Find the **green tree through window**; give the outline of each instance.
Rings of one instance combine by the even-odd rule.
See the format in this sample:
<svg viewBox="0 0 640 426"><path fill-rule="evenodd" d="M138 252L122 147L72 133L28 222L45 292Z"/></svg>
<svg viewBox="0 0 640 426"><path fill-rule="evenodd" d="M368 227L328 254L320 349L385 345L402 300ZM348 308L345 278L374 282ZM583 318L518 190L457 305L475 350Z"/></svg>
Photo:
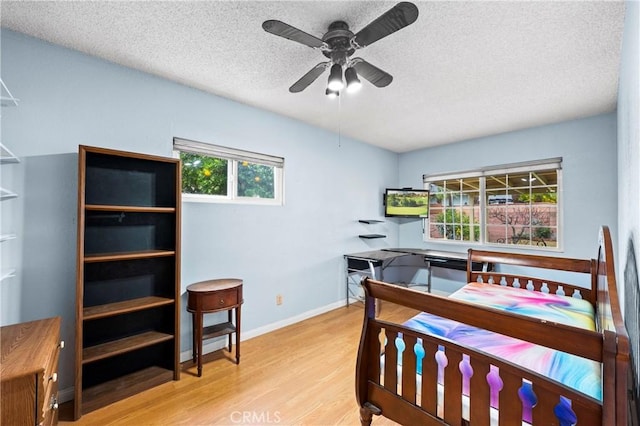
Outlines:
<svg viewBox="0 0 640 426"><path fill-rule="evenodd" d="M238 197L245 197L274 198L274 167L251 163L245 161L238 163Z"/></svg>
<svg viewBox="0 0 640 426"><path fill-rule="evenodd" d="M471 226L470 218L466 213L461 213L455 209L446 209L445 213L440 213L435 217L436 227L440 235L444 235L447 240L479 241L480 231L477 226ZM471 237L471 231L473 228L474 234L473 240Z"/></svg>
<svg viewBox="0 0 640 426"><path fill-rule="evenodd" d="M182 192L184 201L221 203L255 204L268 205L284 205L284 158L255 152L179 138L174 138L174 151L181 160L182 166Z"/></svg>
<svg viewBox="0 0 640 426"><path fill-rule="evenodd" d="M227 189L228 161L223 159L193 153L185 152L180 152L180 157L182 161L182 192L192 194L221 195L227 195Z"/></svg>

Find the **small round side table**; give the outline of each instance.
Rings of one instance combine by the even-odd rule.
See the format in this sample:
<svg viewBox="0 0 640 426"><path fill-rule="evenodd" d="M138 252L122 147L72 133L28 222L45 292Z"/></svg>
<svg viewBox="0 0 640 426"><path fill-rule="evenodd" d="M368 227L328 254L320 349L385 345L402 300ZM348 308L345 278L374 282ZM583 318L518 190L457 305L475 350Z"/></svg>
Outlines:
<svg viewBox="0 0 640 426"><path fill-rule="evenodd" d="M234 278L226 278L204 281L192 284L187 287L188 298L187 305L187 311L192 313L193 331L193 343L192 348L193 361L197 363L198 378L202 373L202 345L204 340L224 335L229 335L228 349L231 353L232 345L232 334L235 333L235 360L238 365L240 361L240 340L241 306L243 302L242 291L243 280ZM228 311L228 321L203 328L203 314L215 312ZM232 320L235 309L235 326Z"/></svg>

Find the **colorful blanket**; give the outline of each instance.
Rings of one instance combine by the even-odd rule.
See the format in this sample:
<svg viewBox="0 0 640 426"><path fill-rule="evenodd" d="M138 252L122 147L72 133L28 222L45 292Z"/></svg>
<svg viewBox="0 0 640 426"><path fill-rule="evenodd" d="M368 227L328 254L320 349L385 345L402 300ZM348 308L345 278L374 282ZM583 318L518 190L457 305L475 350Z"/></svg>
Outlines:
<svg viewBox="0 0 640 426"><path fill-rule="evenodd" d="M423 333L447 338L470 347L476 348L536 372L599 400L602 400L601 368L599 363L573 355L551 349L474 327L426 313L421 313L405 323L405 326ZM510 312L591 330L595 330L593 306L587 301L571 297L548 294L490 284L470 283L449 297L456 299L479 304Z"/></svg>

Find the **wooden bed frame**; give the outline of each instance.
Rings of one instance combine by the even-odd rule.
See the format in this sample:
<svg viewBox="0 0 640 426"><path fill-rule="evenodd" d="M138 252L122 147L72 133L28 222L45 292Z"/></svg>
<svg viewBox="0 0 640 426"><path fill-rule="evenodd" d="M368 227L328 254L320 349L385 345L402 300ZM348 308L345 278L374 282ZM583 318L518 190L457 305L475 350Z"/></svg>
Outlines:
<svg viewBox="0 0 640 426"><path fill-rule="evenodd" d="M629 368L629 341L620 310L615 277L613 252L609 228L601 227L597 260L587 260L469 250L467 281L499 282L503 276L511 286L516 277L524 288L530 281L538 292L544 281L553 294L561 284L567 296L578 288L583 298L595 306L597 332L523 316L461 301L421 292L366 278L362 282L365 293L365 314L356 367L356 396L360 409L361 425L370 425L373 415L381 415L404 425L468 424L489 426L491 413L499 412L499 425L522 425L522 406L517 394L524 380L531 383L538 401L531 411L531 423L538 425L559 424L553 410L562 396L571 400L571 407L581 425L628 425L627 376ZM596 361L602 364L603 397L600 401L529 370L488 354L446 339L424 334L399 324L376 318L375 305L377 299L393 303ZM575 272L588 275L591 285L589 289L524 275L470 270L473 262L490 262L497 265L509 265ZM396 361L398 352L394 343L399 335L407 348L412 348L420 338L426 355L423 359L421 379L417 380L416 356L403 356L401 367ZM499 411L491 408L489 387L486 378L491 365L498 367L503 384L498 401ZM462 374L458 366L464 354L468 356L474 372L469 381L469 395L462 395ZM435 355L439 346L444 347L448 361L439 385ZM468 418L464 420L462 410L464 400L468 405ZM444 401L437 401L439 388ZM390 360L381 363L381 358Z"/></svg>

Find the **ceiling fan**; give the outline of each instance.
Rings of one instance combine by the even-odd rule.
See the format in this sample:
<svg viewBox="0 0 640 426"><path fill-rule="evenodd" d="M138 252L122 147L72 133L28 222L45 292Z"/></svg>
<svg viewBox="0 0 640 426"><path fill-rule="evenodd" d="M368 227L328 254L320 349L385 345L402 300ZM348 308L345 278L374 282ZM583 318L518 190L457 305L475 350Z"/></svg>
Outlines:
<svg viewBox="0 0 640 426"><path fill-rule="evenodd" d="M345 21L335 21L329 25L328 30L321 39L300 30L279 20L267 20L262 24L263 30L276 35L291 40L321 51L329 60L318 64L305 74L288 89L292 93L297 93L302 91L318 78L329 67L330 73L326 94L330 96L337 96L344 87L342 76L343 67L348 92L360 88L358 74L377 87L384 87L390 84L393 79L391 75L361 58L357 57L351 57L357 50L365 47L415 22L418 16L418 8L411 2L401 2L396 5L356 33L352 32Z"/></svg>

